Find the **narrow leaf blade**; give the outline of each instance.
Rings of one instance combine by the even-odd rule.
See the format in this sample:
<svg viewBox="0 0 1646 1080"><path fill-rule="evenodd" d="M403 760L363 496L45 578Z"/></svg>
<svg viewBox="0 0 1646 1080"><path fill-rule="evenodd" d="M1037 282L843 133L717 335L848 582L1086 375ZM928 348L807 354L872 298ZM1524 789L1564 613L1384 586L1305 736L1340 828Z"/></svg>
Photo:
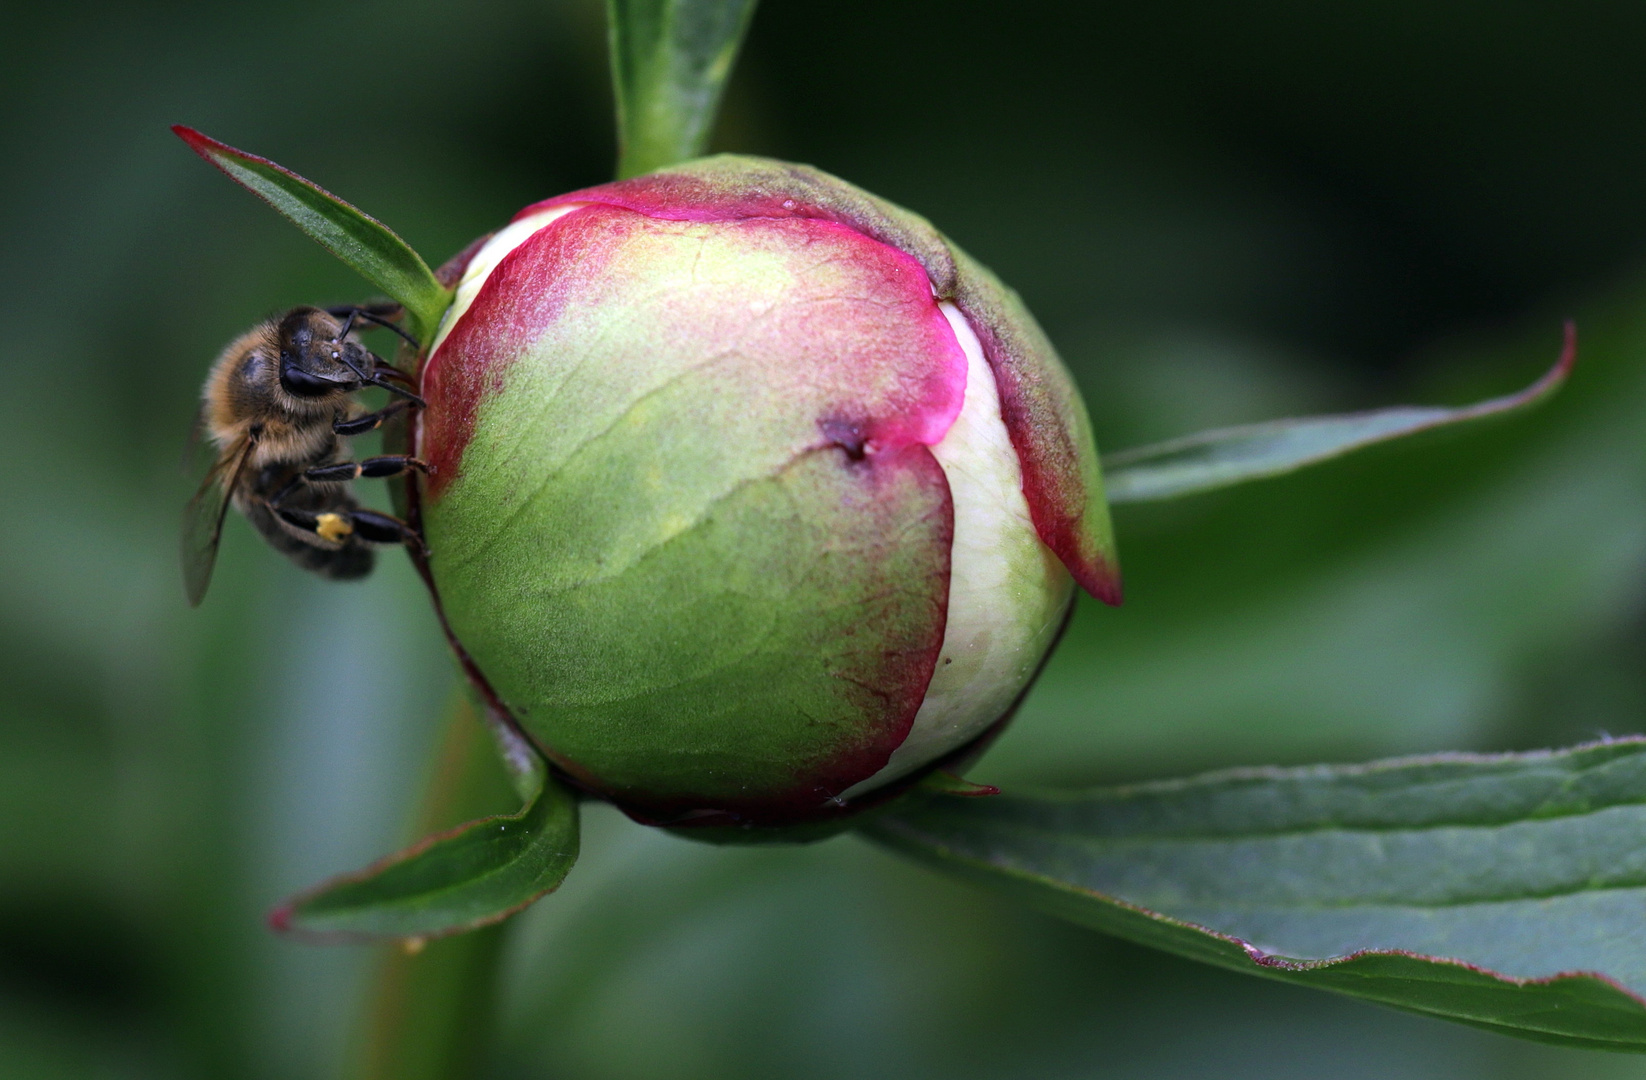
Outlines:
<svg viewBox="0 0 1646 1080"><path fill-rule="evenodd" d="M508 917L559 886L577 858L579 840L577 803L565 787L550 778L536 798L518 814L483 818L426 839L355 874L343 876L290 900L269 916L274 929L320 940L436 937L476 929Z"/></svg>
<svg viewBox="0 0 1646 1080"><path fill-rule="evenodd" d="M1214 430L1107 455L1103 461L1106 492L1111 504L1171 499L1288 473L1365 447L1439 428L1505 414L1539 403L1555 392L1565 381L1576 358L1575 328L1568 322L1563 353L1555 365L1532 385L1517 393L1458 408L1406 406L1357 413L1288 419Z"/></svg>
<svg viewBox="0 0 1646 1080"><path fill-rule="evenodd" d="M920 781L919 786L921 790L936 795L946 795L965 798L989 797L1000 794L1000 789L991 785L979 784L965 779L951 772L940 769L932 772Z"/></svg>
<svg viewBox="0 0 1646 1080"><path fill-rule="evenodd" d="M271 161L234 148L183 125L174 125L172 130L200 156L280 212L311 237L408 310L418 324L417 333L426 343L451 300L452 293L440 284L421 257L406 242L380 222L304 178Z"/></svg>
<svg viewBox="0 0 1646 1080"><path fill-rule="evenodd" d="M1236 771L1187 780L1053 795L960 799L916 792L864 826L869 835L893 848L1088 926L1205 962L1354 996L1541 1041L1646 1053L1646 737L1551 752L1489 756L1450 755L1358 766Z"/></svg>
<svg viewBox="0 0 1646 1080"><path fill-rule="evenodd" d="M755 0L608 0L610 46L620 144L619 178L631 177L701 155L708 141L724 87L755 9Z"/></svg>

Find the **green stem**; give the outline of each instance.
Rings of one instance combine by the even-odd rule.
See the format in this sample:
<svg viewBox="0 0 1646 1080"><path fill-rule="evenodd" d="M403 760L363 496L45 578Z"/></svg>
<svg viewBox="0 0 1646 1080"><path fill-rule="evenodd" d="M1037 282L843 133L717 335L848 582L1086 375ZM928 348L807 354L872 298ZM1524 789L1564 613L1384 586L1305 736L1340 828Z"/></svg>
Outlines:
<svg viewBox="0 0 1646 1080"><path fill-rule="evenodd" d="M432 942L383 945L366 995L364 1015L344 1074L352 1080L464 1080L477 1074L490 1028L506 923ZM518 798L499 760L496 744L474 706L461 694L454 696L434 774L419 811L414 835L427 835L468 820L517 808Z"/></svg>
<svg viewBox="0 0 1646 1080"><path fill-rule="evenodd" d="M702 155L709 139L724 87L753 14L756 0L607 0L613 81L616 98L620 152L618 178L631 177Z"/></svg>

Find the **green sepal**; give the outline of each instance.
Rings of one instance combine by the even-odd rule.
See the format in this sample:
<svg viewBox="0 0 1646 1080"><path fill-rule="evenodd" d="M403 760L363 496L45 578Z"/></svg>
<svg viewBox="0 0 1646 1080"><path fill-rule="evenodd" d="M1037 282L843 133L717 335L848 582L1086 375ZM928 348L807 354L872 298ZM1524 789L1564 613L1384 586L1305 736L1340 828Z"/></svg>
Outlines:
<svg viewBox="0 0 1646 1080"><path fill-rule="evenodd" d="M699 156L707 145L724 85L755 10L755 0L607 0L610 50L620 144L619 179L631 177Z"/></svg>
<svg viewBox="0 0 1646 1080"><path fill-rule="evenodd" d="M1000 789L991 785L974 783L942 769L932 771L918 783L918 790L931 794L975 798L1000 795Z"/></svg>
<svg viewBox="0 0 1646 1080"><path fill-rule="evenodd" d="M913 793L863 825L864 832L891 847L1081 924L1193 959L1545 1042L1646 1053L1646 940L1639 913L1646 907L1646 737L1551 752L1498 755L1444 755L1354 766L1232 771L1193 779L1052 795L962 799Z"/></svg>
<svg viewBox="0 0 1646 1080"><path fill-rule="evenodd" d="M1566 380L1576 356L1575 329L1567 324L1565 348L1555 366L1523 391L1459 408L1404 406L1358 413L1289 419L1209 431L1104 456L1102 464L1110 504L1172 499L1292 472L1369 446L1435 429L1500 415L1537 404L1553 394Z"/></svg>
<svg viewBox="0 0 1646 1080"><path fill-rule="evenodd" d="M200 156L266 202L407 310L415 324L411 331L427 345L454 293L441 285L422 258L406 242L380 222L308 180L271 161L229 146L181 124L171 129Z"/></svg>
<svg viewBox="0 0 1646 1080"><path fill-rule="evenodd" d="M575 796L560 782L546 777L539 794L519 814L485 817L428 838L357 873L337 878L288 901L269 916L270 926L279 931L321 940L437 937L472 930L503 920L559 886L577 858L579 843L579 815Z"/></svg>

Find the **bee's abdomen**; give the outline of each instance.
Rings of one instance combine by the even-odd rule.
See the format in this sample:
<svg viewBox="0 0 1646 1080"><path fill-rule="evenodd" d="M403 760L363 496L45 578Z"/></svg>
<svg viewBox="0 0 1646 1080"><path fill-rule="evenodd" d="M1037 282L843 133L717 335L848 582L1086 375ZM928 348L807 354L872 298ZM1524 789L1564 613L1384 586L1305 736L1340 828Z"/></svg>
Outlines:
<svg viewBox="0 0 1646 1080"><path fill-rule="evenodd" d="M301 530L284 522L270 507L265 497L242 501L241 507L248 520L274 548L303 568L337 580L357 579L368 575L374 567L374 553L367 543L350 533L337 540L328 540L315 533ZM346 488L298 488L283 500L283 506L317 512L348 512L359 505Z"/></svg>
<svg viewBox="0 0 1646 1080"><path fill-rule="evenodd" d="M351 580L367 576L374 567L375 552L363 542L355 540L335 550L329 550L306 546L306 555L293 554L293 558L306 568L317 572L328 578L336 580Z"/></svg>

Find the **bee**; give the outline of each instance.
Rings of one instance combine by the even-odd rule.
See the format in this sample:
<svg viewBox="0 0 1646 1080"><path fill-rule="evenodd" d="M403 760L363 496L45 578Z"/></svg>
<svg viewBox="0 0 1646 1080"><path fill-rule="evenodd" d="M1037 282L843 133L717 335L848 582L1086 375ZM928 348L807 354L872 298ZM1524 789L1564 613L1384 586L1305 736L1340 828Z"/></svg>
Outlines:
<svg viewBox="0 0 1646 1080"><path fill-rule="evenodd" d="M421 552L422 539L414 528L395 517L359 506L349 484L358 477L394 477L410 470L429 471L421 459L397 453L349 461L347 438L374 430L397 412L424 405L411 379L367 350L354 336L364 324L382 326L417 344L388 318L397 307L297 308L263 322L231 343L216 360L203 388L203 402L197 430L215 449L215 459L185 511L181 556L190 606L199 605L209 583L228 507L232 504L269 543L300 566L334 579L355 579L370 573L375 558L370 544L401 543ZM380 410L359 414L353 395L367 386L384 388L396 399Z"/></svg>

